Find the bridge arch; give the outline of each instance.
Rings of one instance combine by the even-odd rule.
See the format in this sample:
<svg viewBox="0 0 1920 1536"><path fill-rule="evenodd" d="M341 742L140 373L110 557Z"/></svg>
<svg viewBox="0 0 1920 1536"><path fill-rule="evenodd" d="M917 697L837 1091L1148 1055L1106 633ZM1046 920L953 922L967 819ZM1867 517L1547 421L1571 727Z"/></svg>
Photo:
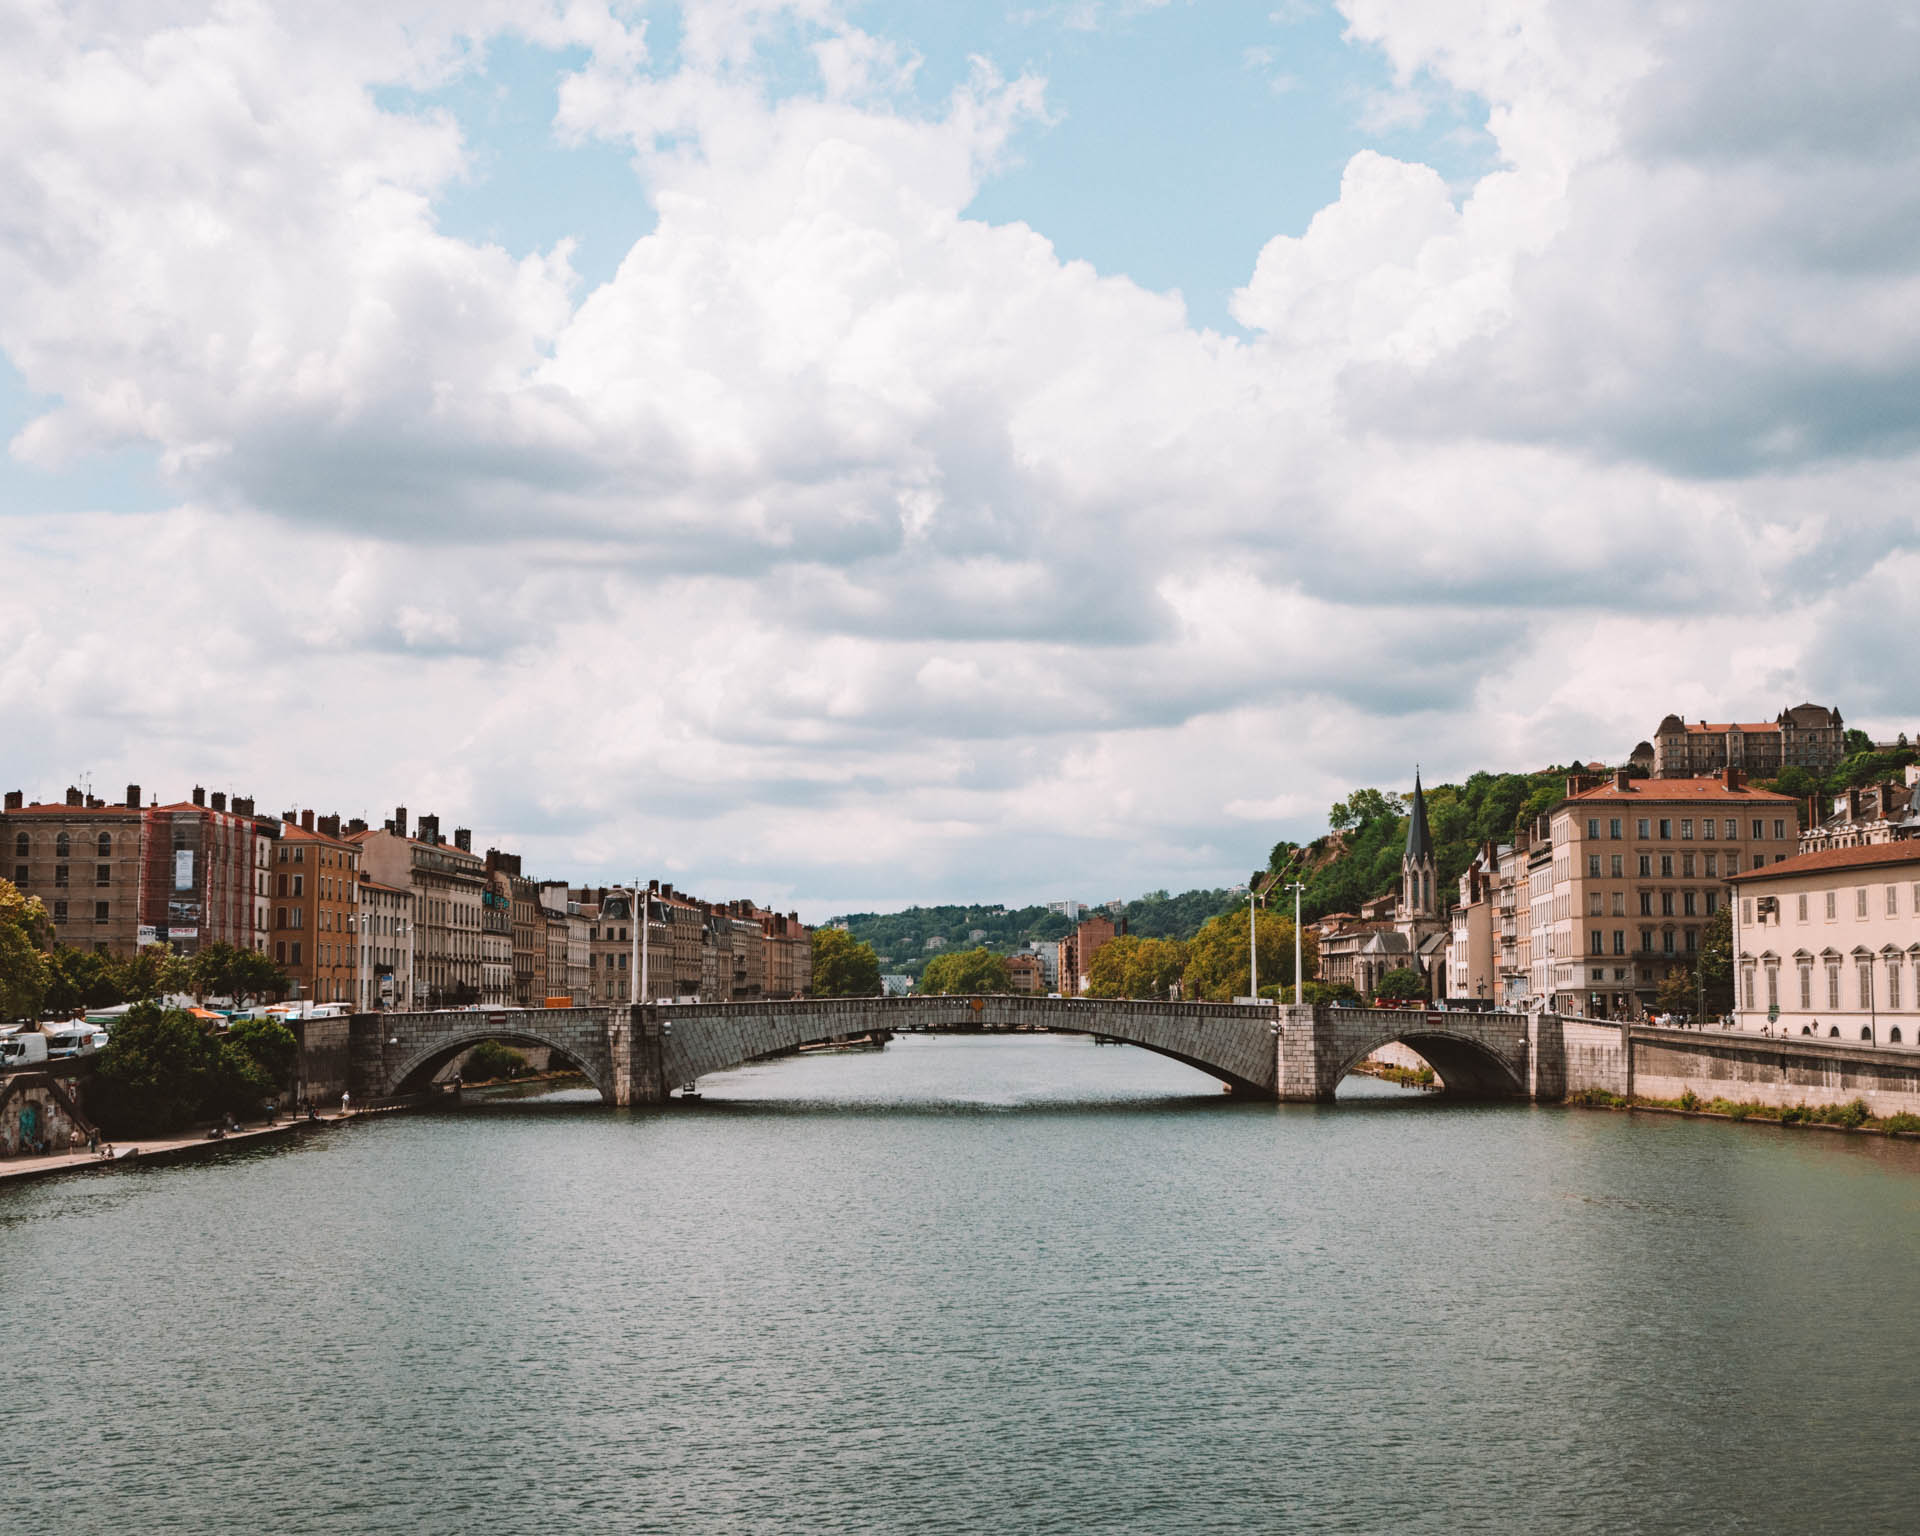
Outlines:
<svg viewBox="0 0 1920 1536"><path fill-rule="evenodd" d="M1336 1067L1326 1078L1329 1093L1367 1057L1385 1045L1401 1044L1416 1052L1431 1066L1445 1093L1460 1097L1489 1098L1524 1097L1527 1093L1527 1040L1523 1024L1516 1019L1502 1028L1502 1016L1466 1014L1455 1016L1443 1014L1396 1013L1382 1019L1378 1010L1367 1010L1373 1022L1356 1037L1352 1032L1342 1041Z"/></svg>
<svg viewBox="0 0 1920 1536"><path fill-rule="evenodd" d="M396 1096L424 1092L440 1071L463 1052L490 1039L508 1045L544 1047L588 1079L606 1102L614 1102L612 1075L605 1053L582 1049L581 1044L557 1031L542 1031L516 1021L512 1024L478 1024L471 1030L452 1032L413 1052L386 1073L386 1092Z"/></svg>

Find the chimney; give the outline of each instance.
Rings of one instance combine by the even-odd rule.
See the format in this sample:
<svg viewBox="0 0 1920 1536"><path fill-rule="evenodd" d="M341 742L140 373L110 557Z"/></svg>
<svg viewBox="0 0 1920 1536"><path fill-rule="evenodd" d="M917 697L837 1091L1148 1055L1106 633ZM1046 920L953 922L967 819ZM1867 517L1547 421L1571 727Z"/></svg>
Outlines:
<svg viewBox="0 0 1920 1536"><path fill-rule="evenodd" d="M255 814L255 801L250 797L234 797L232 804L232 810L235 815L250 817Z"/></svg>
<svg viewBox="0 0 1920 1536"><path fill-rule="evenodd" d="M225 812L227 808L225 792L213 792L211 796L211 808L217 812Z"/></svg>
<svg viewBox="0 0 1920 1536"><path fill-rule="evenodd" d="M84 805L84 798L81 791L76 787L70 787L66 790L65 799L66 806L79 807Z"/></svg>
<svg viewBox="0 0 1920 1536"><path fill-rule="evenodd" d="M408 814L406 806L398 806L395 811L393 820L389 825L391 830L400 837L405 838L408 834Z"/></svg>
<svg viewBox="0 0 1920 1536"><path fill-rule="evenodd" d="M203 786L195 786L191 795L192 803L197 807L205 808L206 803L206 792Z"/></svg>
<svg viewBox="0 0 1920 1536"><path fill-rule="evenodd" d="M312 833L315 829L315 812L311 809L307 809L301 812L300 821L301 828L305 831Z"/></svg>
<svg viewBox="0 0 1920 1536"><path fill-rule="evenodd" d="M1851 787L1846 791L1847 807L1847 814L1849 822L1856 822L1860 819L1861 813L1862 798L1861 791L1856 787Z"/></svg>
<svg viewBox="0 0 1920 1536"><path fill-rule="evenodd" d="M1631 776L1628 768L1617 768L1613 773L1614 787L1617 792L1624 793L1631 791Z"/></svg>
<svg viewBox="0 0 1920 1536"><path fill-rule="evenodd" d="M10 811L23 809L24 801L24 792L19 790L5 792L4 808ZM132 803L137 804L137 795Z"/></svg>
<svg viewBox="0 0 1920 1536"><path fill-rule="evenodd" d="M422 815L418 819L417 826L418 840L431 845L438 845L440 840L438 815Z"/></svg>
<svg viewBox="0 0 1920 1536"><path fill-rule="evenodd" d="M1737 792L1742 790L1744 777L1742 769L1729 764L1724 771L1724 784L1726 789L1731 792Z"/></svg>
<svg viewBox="0 0 1920 1536"><path fill-rule="evenodd" d="M319 818L318 829L322 834L331 838L338 838L340 829L340 818L336 813Z"/></svg>
<svg viewBox="0 0 1920 1536"><path fill-rule="evenodd" d="M362 818L355 817L347 823L347 831L354 834L363 833L369 830L367 822Z"/></svg>
<svg viewBox="0 0 1920 1536"><path fill-rule="evenodd" d="M140 786L136 784L129 784L126 790L125 805L129 808L139 808L141 803L141 795Z"/></svg>
<svg viewBox="0 0 1920 1536"><path fill-rule="evenodd" d="M467 828L456 828L454 832L454 841L457 848L462 851L471 852L471 830Z"/></svg>
<svg viewBox="0 0 1920 1536"><path fill-rule="evenodd" d="M104 808L105 802L96 796L88 795L86 799L87 808L94 809Z"/></svg>

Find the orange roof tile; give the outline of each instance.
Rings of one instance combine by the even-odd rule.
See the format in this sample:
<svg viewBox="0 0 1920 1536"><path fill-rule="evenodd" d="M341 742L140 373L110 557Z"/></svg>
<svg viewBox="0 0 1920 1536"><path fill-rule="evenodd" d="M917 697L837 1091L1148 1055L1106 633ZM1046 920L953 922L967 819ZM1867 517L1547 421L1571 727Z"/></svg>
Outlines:
<svg viewBox="0 0 1920 1536"><path fill-rule="evenodd" d="M1801 855L1729 878L1738 883L1791 878L1797 875L1855 869L1880 868L1905 864L1920 865L1920 841L1904 840L1895 842L1826 849Z"/></svg>
<svg viewBox="0 0 1920 1536"><path fill-rule="evenodd" d="M1720 776L1709 777L1630 780L1627 790L1621 791L1610 778L1602 784L1568 797L1561 804L1602 800L1646 803L1719 801L1733 803L1769 803L1784 806L1797 804L1795 797L1745 786L1738 790L1729 790Z"/></svg>

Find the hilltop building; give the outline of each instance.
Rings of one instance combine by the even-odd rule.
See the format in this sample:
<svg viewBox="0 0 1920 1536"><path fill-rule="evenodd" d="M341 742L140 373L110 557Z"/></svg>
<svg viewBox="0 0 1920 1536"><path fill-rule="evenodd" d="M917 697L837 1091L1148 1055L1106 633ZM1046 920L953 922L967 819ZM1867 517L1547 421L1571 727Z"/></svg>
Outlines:
<svg viewBox="0 0 1920 1536"><path fill-rule="evenodd" d="M1706 722L1687 723L1682 716L1670 714L1662 720L1653 738L1653 778L1685 778L1710 776L1732 766L1751 778L1770 779L1787 767L1801 767L1818 774L1830 770L1844 758L1844 726L1839 710L1807 703L1783 710L1773 722L1713 724Z"/></svg>

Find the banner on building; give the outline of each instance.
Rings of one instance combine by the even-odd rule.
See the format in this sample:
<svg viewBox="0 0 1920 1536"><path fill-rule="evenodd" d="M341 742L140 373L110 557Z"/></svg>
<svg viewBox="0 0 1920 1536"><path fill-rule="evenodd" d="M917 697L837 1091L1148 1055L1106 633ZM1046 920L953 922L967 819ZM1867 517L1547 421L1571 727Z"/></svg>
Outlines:
<svg viewBox="0 0 1920 1536"><path fill-rule="evenodd" d="M191 890L194 886L194 872L195 854L193 849L175 849L174 858L174 890Z"/></svg>

